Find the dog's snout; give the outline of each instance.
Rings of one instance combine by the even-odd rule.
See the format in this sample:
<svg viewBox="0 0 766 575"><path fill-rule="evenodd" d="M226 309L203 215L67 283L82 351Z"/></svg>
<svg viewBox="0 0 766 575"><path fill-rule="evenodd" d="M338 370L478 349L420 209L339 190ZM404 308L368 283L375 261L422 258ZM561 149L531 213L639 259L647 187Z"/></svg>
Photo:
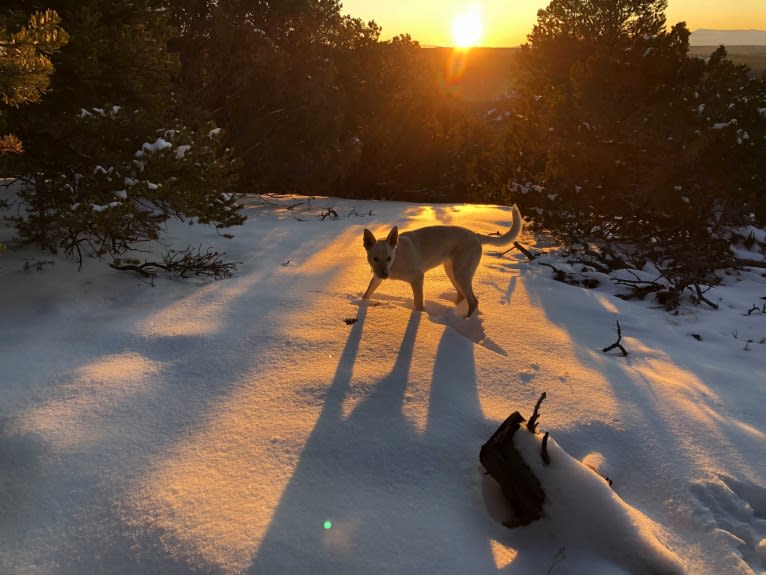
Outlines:
<svg viewBox="0 0 766 575"><path fill-rule="evenodd" d="M374 275L382 279L387 279L390 275L388 270L384 269L382 269L379 267L371 267L371 270Z"/></svg>

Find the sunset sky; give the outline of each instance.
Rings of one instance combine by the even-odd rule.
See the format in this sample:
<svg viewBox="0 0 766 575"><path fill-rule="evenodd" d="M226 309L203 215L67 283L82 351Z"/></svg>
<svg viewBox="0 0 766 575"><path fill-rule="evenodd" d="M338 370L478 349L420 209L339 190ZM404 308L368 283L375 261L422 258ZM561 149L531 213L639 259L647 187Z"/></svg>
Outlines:
<svg viewBox="0 0 766 575"><path fill-rule="evenodd" d="M526 41L526 37L536 22L537 11L548 6L548 0L411 0L343 0L343 12L367 21L374 20L383 28L382 40L407 32L422 45L454 45L453 29L456 17L460 14L479 12L483 26L483 34L476 44L486 46L516 46ZM684 20L691 31L701 28L726 29L766 29L766 0L670 0L666 14L669 25Z"/></svg>

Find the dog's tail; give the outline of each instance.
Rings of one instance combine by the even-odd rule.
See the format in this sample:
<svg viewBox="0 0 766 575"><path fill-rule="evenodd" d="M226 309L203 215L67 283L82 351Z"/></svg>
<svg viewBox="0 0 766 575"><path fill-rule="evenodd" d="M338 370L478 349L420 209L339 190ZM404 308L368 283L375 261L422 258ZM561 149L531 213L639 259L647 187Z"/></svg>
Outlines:
<svg viewBox="0 0 766 575"><path fill-rule="evenodd" d="M478 234L482 244L487 244L497 246L503 246L513 241L518 237L522 230L523 224L522 214L515 203L512 208L513 216L513 222L511 227L505 234L498 236L491 236Z"/></svg>

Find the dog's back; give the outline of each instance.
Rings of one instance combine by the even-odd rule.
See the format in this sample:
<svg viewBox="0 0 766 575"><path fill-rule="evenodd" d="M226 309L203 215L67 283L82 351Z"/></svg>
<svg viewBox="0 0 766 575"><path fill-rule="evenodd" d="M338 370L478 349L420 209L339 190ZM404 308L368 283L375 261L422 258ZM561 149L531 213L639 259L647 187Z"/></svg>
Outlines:
<svg viewBox="0 0 766 575"><path fill-rule="evenodd" d="M414 271L422 273L457 257L462 252L468 252L473 255L481 256L481 243L477 234L463 227L439 225L426 227L402 233L399 237L399 244L397 248L397 256L391 269L392 277L397 278L397 271L401 271L408 277Z"/></svg>

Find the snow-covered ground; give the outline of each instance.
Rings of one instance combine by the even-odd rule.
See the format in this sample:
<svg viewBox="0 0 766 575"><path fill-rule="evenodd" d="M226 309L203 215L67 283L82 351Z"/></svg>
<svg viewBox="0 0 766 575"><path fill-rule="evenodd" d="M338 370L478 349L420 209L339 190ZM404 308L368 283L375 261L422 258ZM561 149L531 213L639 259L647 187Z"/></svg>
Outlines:
<svg viewBox="0 0 766 575"><path fill-rule="evenodd" d="M380 235L395 223L404 229L435 223L457 223L485 233L506 229L512 219L508 208L297 198L272 199L248 204L248 221L230 241L201 226L171 225L163 243L176 249L212 245L241 263L235 277L218 282L161 277L151 282L90 260L82 273L66 259L11 247L0 259L0 573L15 574L366 574L389 573L479 574L688 573L698 575L763 573L766 569L766 279L760 269L732 275L705 296L720 307L685 304L676 316L655 308L651 302L620 300L607 282L591 291L554 281L550 270L514 250L501 258L486 248L475 282L481 314L466 321L453 305L454 290L440 269L426 275L426 312L413 312L409 285L384 281L370 304L359 300L371 276L361 241L365 226ZM509 530L498 487L479 465L479 448L513 410L528 416L543 390L540 429L551 433L549 467L536 458L540 436L519 432L518 442L547 492L543 519ZM615 341L618 319L628 356L600 350ZM545 242L525 232L521 243L540 251Z"/></svg>

